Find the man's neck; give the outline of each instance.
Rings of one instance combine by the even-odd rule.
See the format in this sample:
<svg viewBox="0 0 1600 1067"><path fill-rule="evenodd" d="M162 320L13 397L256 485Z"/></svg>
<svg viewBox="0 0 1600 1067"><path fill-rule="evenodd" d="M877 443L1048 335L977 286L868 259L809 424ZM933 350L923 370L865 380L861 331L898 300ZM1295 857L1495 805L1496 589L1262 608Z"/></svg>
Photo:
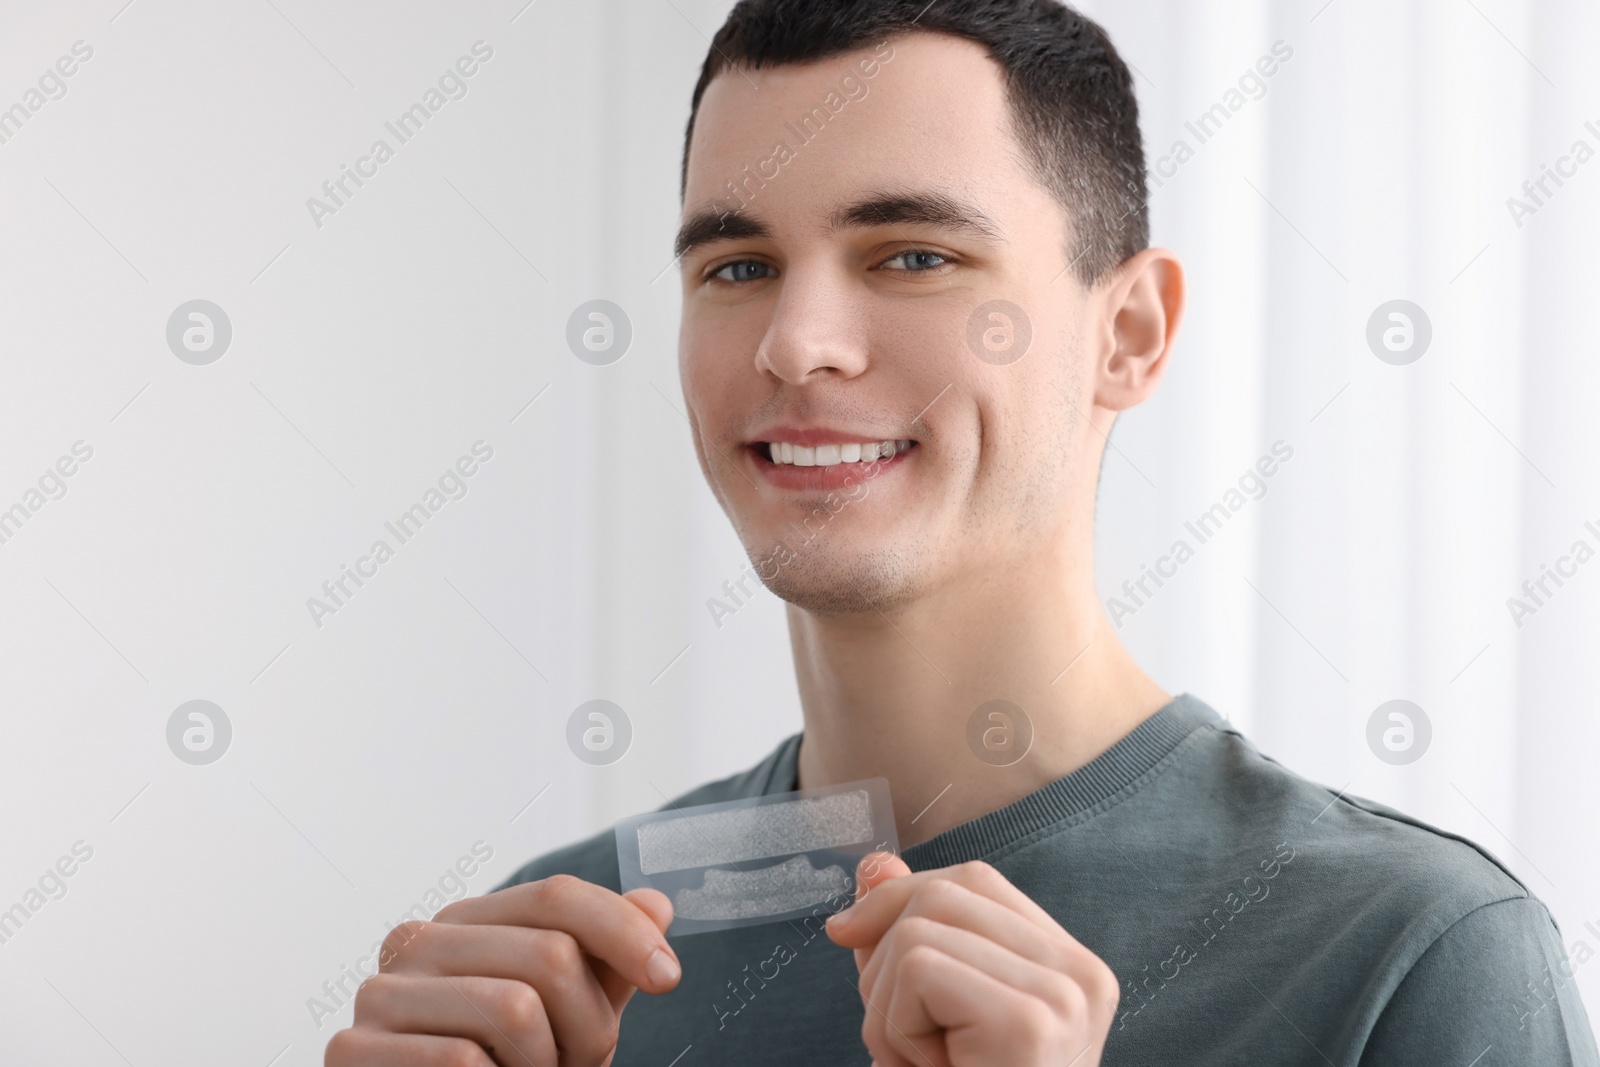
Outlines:
<svg viewBox="0 0 1600 1067"><path fill-rule="evenodd" d="M1088 575L1054 584L1038 572L982 579L965 588L927 598L891 618L878 613L821 617L791 605L788 610L805 730L798 758L798 786L806 788L881 776L889 780L901 848L1011 803L1091 761L1171 699L1132 660L1099 610ZM981 705L1001 699L1021 708L1032 728L1027 754L1008 766L996 765L1016 755L969 744L969 722Z"/></svg>

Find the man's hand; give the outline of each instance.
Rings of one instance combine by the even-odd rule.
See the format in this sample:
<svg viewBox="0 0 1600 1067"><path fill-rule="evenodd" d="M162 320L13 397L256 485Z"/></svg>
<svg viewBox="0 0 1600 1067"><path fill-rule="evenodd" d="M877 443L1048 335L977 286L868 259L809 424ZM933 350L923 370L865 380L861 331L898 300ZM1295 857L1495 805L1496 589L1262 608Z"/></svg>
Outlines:
<svg viewBox="0 0 1600 1067"><path fill-rule="evenodd" d="M826 924L831 940L854 949L866 1011L862 1038L878 1067L1043 1067L1097 1067L1119 998L1119 984L1111 969L989 864L977 861L916 874L897 856L874 852L859 864L857 901Z"/></svg>
<svg viewBox="0 0 1600 1067"><path fill-rule="evenodd" d="M624 896L571 876L559 875L450 904L427 922L402 922L385 939L378 973L361 984L355 1002L353 1027L335 1034L325 1053L326 1067L605 1067L615 1053L621 1012L637 987L658 994L676 987L682 971L663 934L673 918L670 899L654 889L637 889Z"/></svg>

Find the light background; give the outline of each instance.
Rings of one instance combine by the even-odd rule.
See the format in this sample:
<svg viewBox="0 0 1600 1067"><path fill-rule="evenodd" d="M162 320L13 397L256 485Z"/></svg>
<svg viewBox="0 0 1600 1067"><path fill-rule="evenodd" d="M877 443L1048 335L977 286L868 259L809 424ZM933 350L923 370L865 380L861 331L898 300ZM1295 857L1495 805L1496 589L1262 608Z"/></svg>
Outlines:
<svg viewBox="0 0 1600 1067"><path fill-rule="evenodd" d="M0 910L12 906L79 839L94 855L0 950L0 1060L33 1064L316 1064L348 1007L318 1028L306 1004L481 839L494 856L467 884L480 893L530 857L756 761L801 723L780 604L767 593L716 628L705 604L746 562L694 463L676 375L678 168L690 90L727 2L552 0L427 5L109 1L0 7L0 109L13 106L78 39L94 54L0 151L0 508L11 506L80 438L94 455L0 551ZM1566 942L1600 949L1596 692L1600 562L1586 565L1518 628L1505 602L1599 520L1600 371L1591 337L1600 162L1588 162L1519 226L1505 203L1581 139L1600 149L1599 14L1592 4L1468 0L1200 3L1088 3L1136 71L1150 165L1182 138L1196 151L1152 192L1153 236L1186 262L1191 296L1171 372L1157 399L1119 420L1100 493L1097 574L1106 597L1158 557L1278 439L1294 457L1121 631L1165 688L1199 694L1284 764L1330 786L1385 801L1485 844L1554 909ZM315 626L305 604L480 439L494 458L334 616ZM494 56L343 208L316 227L305 204L480 39ZM609 768L582 765L562 740L569 712L596 696L627 709L634 746ZM624 307L635 337L620 363L590 367L566 348L568 314L593 297ZM235 736L219 763L190 767L166 747L167 717L194 697L223 706ZM218 363L191 367L166 348L167 317L195 297L224 307L235 336ZM1369 314L1396 297L1426 309L1433 343L1415 364L1381 363L1364 340ZM1367 718L1394 697L1423 706L1434 735L1422 759L1391 767L1368 750ZM1204 145L1185 129L1281 39L1294 54ZM1600 964L1577 973L1592 1013L1600 1002Z"/></svg>

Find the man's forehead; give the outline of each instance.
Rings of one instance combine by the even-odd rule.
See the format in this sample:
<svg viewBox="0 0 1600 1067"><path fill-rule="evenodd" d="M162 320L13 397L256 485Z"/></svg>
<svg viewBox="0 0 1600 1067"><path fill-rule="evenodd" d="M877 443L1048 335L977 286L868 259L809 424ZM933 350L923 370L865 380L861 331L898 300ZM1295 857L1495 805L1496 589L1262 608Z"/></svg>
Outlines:
<svg viewBox="0 0 1600 1067"><path fill-rule="evenodd" d="M677 244L679 253L716 239L771 236L777 219L803 216L806 228L830 231L886 223L920 222L962 229L975 238L997 238L1000 227L981 209L978 191L995 186L997 165L1010 166L1011 150L996 151L995 141L1009 126L999 69L978 43L947 35L918 32L811 63L722 72L709 84L697 114L688 163L683 223Z"/></svg>
<svg viewBox="0 0 1600 1067"><path fill-rule="evenodd" d="M686 172L686 205L721 195L729 183L755 171L783 145L793 158L780 164L784 170L825 168L827 156L845 152L859 160L876 154L894 166L911 166L935 153L954 154L983 134L982 145L990 145L998 127L1009 125L1001 70L979 43L946 34L914 32L811 62L756 68L723 69L707 86L696 115Z"/></svg>

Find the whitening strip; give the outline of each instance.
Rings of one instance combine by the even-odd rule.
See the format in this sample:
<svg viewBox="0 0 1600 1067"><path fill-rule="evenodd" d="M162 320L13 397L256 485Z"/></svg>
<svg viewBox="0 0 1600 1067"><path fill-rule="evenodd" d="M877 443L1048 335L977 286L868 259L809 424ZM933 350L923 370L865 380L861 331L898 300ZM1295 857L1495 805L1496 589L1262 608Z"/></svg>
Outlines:
<svg viewBox="0 0 1600 1067"><path fill-rule="evenodd" d="M871 851L899 852L887 780L876 778L838 785L650 813L620 821L616 826L621 891L649 885L667 895L675 907L669 935L708 931L840 911L854 899L856 863Z"/></svg>

